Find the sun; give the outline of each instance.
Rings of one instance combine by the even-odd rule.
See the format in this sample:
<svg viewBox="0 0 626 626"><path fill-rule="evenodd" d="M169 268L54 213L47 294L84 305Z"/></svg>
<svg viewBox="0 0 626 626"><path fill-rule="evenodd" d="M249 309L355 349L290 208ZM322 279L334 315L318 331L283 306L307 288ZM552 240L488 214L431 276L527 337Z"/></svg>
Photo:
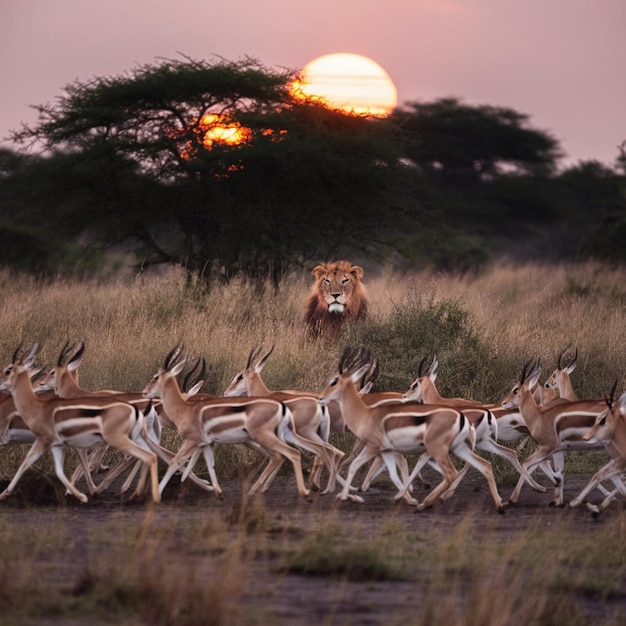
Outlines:
<svg viewBox="0 0 626 626"><path fill-rule="evenodd" d="M318 57L306 65L301 72L298 80L294 81L291 90L296 97L318 99L332 108L359 115L386 116L397 106L397 90L391 78L379 64L365 56L349 53L334 53Z"/></svg>

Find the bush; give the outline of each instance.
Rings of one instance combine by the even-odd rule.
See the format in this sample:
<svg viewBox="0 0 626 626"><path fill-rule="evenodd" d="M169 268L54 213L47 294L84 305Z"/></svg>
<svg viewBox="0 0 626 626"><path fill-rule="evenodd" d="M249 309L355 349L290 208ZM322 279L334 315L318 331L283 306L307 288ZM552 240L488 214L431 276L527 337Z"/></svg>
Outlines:
<svg viewBox="0 0 626 626"><path fill-rule="evenodd" d="M446 298L439 300L410 293L399 304L395 305L389 316L353 330L348 340L367 346L379 360L380 372L377 390L406 390L416 375L423 359L427 368L436 354L441 366L443 384L440 391L445 395L445 390L451 387L474 387L476 378L485 368L485 360L488 351L479 334L473 316L464 308L459 300Z"/></svg>

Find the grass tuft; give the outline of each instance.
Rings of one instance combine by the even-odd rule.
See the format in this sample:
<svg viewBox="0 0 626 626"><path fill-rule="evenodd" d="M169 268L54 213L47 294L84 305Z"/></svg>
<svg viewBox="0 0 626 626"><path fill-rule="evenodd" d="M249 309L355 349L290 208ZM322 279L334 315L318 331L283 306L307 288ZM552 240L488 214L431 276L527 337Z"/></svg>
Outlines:
<svg viewBox="0 0 626 626"><path fill-rule="evenodd" d="M355 541L353 537L348 543L341 532L330 532L325 529L306 541L289 557L285 557L279 571L309 576L319 576L356 582L395 581L404 579L398 565L386 557L383 550L374 542L363 540Z"/></svg>

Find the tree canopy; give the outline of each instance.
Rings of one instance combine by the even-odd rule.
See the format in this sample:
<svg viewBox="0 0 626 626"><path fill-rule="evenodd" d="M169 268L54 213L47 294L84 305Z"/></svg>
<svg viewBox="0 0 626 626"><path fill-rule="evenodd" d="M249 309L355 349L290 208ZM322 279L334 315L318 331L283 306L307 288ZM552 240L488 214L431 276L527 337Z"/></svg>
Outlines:
<svg viewBox="0 0 626 626"><path fill-rule="evenodd" d="M395 112L395 119L405 132L405 155L439 180L440 184L445 187L472 184L490 179L497 175L509 173L528 174L551 174L560 154L557 141L547 133L528 127L528 117L511 109L491 106L470 106L454 98L445 98L434 102L424 103L414 102Z"/></svg>
<svg viewBox="0 0 626 626"><path fill-rule="evenodd" d="M239 276L272 279L276 285L286 271L340 256L382 258L391 253L409 263L428 262L443 268L473 268L498 253L573 257L611 249L611 258L618 254L624 216L624 153L616 163L619 171L591 162L558 173L559 145L549 133L532 128L526 115L499 106L470 106L455 98L403 105L386 119L350 115L298 97L289 89L296 75L293 71L269 69L254 59L205 61L183 58L142 65L120 76L108 76L70 83L55 101L37 107L38 121L11 134L23 152L0 151L0 262L31 271L55 270L80 258L87 270L104 251L119 245L132 252L138 267L165 263L178 265L207 282ZM607 229L616 235L607 245Z"/></svg>
<svg viewBox="0 0 626 626"><path fill-rule="evenodd" d="M40 146L67 172L57 180L65 198L72 197L65 209L74 214L73 226L84 225L91 241L109 245L133 238L144 264L168 262L181 264L191 271L228 277L241 272L250 276L271 275L277 280L285 269L352 248L375 255L393 242L393 234L405 219L414 224L419 220L419 209L409 193L418 178L415 171L401 162L389 123L335 112L317 103L296 99L288 89L294 74L269 70L254 60L205 62L187 59L142 66L126 76L99 78L69 85L58 101L38 107L39 122L13 133L17 143ZM75 211L84 190L89 190L89 205Z"/></svg>

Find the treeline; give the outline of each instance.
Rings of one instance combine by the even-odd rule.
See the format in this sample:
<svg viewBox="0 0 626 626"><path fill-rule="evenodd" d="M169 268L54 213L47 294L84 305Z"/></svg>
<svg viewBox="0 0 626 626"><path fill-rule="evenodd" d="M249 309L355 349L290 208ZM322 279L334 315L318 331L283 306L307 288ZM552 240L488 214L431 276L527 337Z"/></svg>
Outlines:
<svg viewBox="0 0 626 626"><path fill-rule="evenodd" d="M428 265L455 270L475 269L499 254L521 259L565 260L596 258L622 263L626 258L622 235L626 233L626 155L623 143L612 165L591 161L560 170L561 147L549 133L532 128L527 116L506 108L468 105L454 98L405 104L386 119L354 117L296 97L289 91L295 73L268 69L255 60L205 62L184 58L145 65L121 76L98 78L68 85L54 102L38 106L38 121L11 133L17 149L0 151L0 264L36 274L100 271L111 250L122 250L140 269L159 264L179 265L208 285L237 276L278 282L289 271L337 256L393 260L400 268Z"/></svg>

